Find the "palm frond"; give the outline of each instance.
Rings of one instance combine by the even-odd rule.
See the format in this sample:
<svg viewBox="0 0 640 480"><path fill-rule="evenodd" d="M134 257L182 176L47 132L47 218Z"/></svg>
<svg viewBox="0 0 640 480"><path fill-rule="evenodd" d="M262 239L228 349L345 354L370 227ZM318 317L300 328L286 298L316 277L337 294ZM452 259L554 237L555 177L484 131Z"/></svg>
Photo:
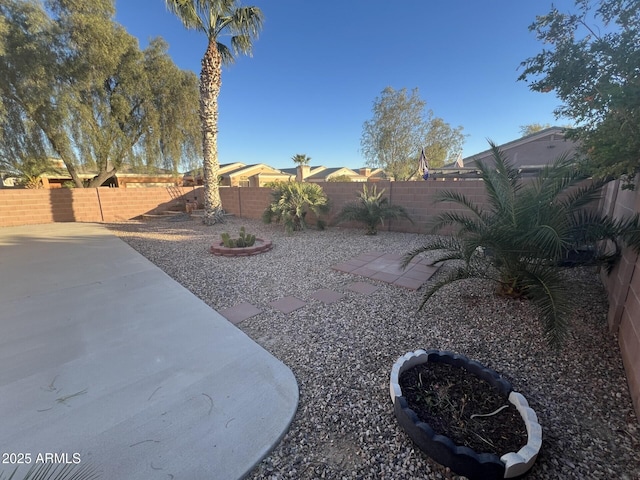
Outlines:
<svg viewBox="0 0 640 480"><path fill-rule="evenodd" d="M461 251L461 245L456 237L433 237L421 246L406 253L403 258L401 263L401 267L404 268L418 255L422 253L438 251L445 251L450 252Z"/></svg>
<svg viewBox="0 0 640 480"><path fill-rule="evenodd" d="M568 333L568 324L567 320L571 310L571 305L569 291L566 280L562 278L557 268L549 267L539 267L523 271L522 284L526 295L540 310L543 323L544 334L550 344L555 347L559 347L565 339Z"/></svg>
<svg viewBox="0 0 640 480"><path fill-rule="evenodd" d="M458 267L450 272L442 279L436 282L427 288L424 294L421 302L417 310L421 310L432 296L443 287L458 281L474 277L473 271L466 266L464 267Z"/></svg>
<svg viewBox="0 0 640 480"><path fill-rule="evenodd" d="M223 65L230 65L235 62L235 58L231 50L223 43L217 42L217 49L220 55Z"/></svg>
<svg viewBox="0 0 640 480"><path fill-rule="evenodd" d="M18 472L18 468L14 469L7 480L96 480L100 478L101 474L99 470L93 465L85 463L79 464L34 463L22 477L14 477ZM0 471L0 480L4 480L4 475Z"/></svg>
<svg viewBox="0 0 640 480"><path fill-rule="evenodd" d="M483 218L483 210L479 206L474 203L467 197L465 195L455 191L451 191L450 190L439 192L436 196L435 201L440 203L443 202L449 202L460 205L464 207L470 211L477 217L481 219Z"/></svg>
<svg viewBox="0 0 640 480"><path fill-rule="evenodd" d="M538 258L548 258L551 260L559 259L567 246L567 242L562 235L563 232L550 223L537 225L526 231L526 235L522 238L523 251L527 251L532 256Z"/></svg>
<svg viewBox="0 0 640 480"><path fill-rule="evenodd" d="M438 215L430 226L431 233L436 233L448 226L459 226L459 233L478 232L485 228L484 219L480 222L474 220L461 213L455 212L446 212Z"/></svg>
<svg viewBox="0 0 640 480"><path fill-rule="evenodd" d="M197 3L189 0L165 0L166 7L171 13L175 14L182 23L185 28L200 31L208 34L207 24L204 23L198 12Z"/></svg>
<svg viewBox="0 0 640 480"><path fill-rule="evenodd" d="M571 190L567 193L566 197L560 200L560 204L569 212L575 211L587 207L597 200L601 199L602 190L605 185L605 181L598 179L592 179L586 184Z"/></svg>
<svg viewBox="0 0 640 480"><path fill-rule="evenodd" d="M489 143L495 165L492 168L483 162L477 162L490 202L496 211L508 211L512 205L515 195L520 188L520 176L517 169L511 164L502 150L490 140Z"/></svg>

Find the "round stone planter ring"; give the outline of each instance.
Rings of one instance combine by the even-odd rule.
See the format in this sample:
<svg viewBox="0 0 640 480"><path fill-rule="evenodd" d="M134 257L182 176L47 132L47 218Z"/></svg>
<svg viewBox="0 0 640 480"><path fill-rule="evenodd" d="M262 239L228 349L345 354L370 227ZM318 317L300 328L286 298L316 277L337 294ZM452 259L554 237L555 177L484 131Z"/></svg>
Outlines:
<svg viewBox="0 0 640 480"><path fill-rule="evenodd" d="M419 448L437 462L449 468L454 472L472 479L494 479L519 477L529 471L536 459L542 445L542 431L535 412L531 409L523 396L512 389L511 384L502 378L494 371L486 368L481 364L461 355L439 350L417 350L408 353L398 359L393 366L390 377L390 393L396 417L400 425ZM430 362L446 363L466 370L487 383L514 405L522 417L527 431L527 444L517 452L509 452L499 457L490 453L478 453L470 448L454 444L452 440L445 436L437 434L428 424L420 420L415 412L409 407L406 399L403 395L399 379L403 372L417 365Z"/></svg>
<svg viewBox="0 0 640 480"><path fill-rule="evenodd" d="M236 248L225 247L223 242L216 243L210 247L210 252L215 255L228 257L245 256L250 256L269 251L272 247L272 242L269 240L256 238L254 246L248 247L234 247Z"/></svg>

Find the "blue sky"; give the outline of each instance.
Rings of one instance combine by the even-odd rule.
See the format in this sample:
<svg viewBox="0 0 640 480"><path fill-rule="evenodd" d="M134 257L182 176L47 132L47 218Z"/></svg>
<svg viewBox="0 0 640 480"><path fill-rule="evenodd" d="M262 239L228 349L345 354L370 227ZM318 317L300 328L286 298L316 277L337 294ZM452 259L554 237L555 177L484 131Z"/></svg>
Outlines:
<svg viewBox="0 0 640 480"><path fill-rule="evenodd" d="M543 46L527 28L538 15L546 14L551 8L551 0L395 0L248 0L242 4L260 6L265 16L264 28L254 47L253 57L240 57L235 64L224 68L219 106L219 162L265 163L278 168L293 167L291 157L299 152L311 156L313 165L360 167L366 163L359 150L363 123L372 117L372 104L385 87L418 89L428 108L454 127L463 126L466 136L463 153L464 157L487 150L487 137L500 144L520 138L520 126L533 123L567 125L569 120L554 118L553 111L560 103L553 93L532 93L525 82L518 82L520 62L540 52ZM179 67L199 73L201 58L207 45L204 34L185 30L177 18L167 11L163 0L116 0L116 20L139 39L143 49L150 38L161 36L169 43L169 53ZM554 5L562 11L575 11L572 0L554 0Z"/></svg>

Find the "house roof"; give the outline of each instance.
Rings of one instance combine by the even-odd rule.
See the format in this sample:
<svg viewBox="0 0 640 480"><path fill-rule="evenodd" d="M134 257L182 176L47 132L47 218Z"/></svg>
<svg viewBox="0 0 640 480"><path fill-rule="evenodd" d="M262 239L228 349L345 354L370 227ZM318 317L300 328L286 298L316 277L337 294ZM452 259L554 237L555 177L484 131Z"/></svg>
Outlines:
<svg viewBox="0 0 640 480"><path fill-rule="evenodd" d="M515 167L524 170L537 170L553 162L561 155L572 155L576 152L578 144L564 138L564 129L560 127L551 127L532 134L498 146ZM447 170L472 170L477 168L479 160L488 165L494 165L493 152L489 149L480 153L464 158L462 168L455 162L442 167L442 173L447 173Z"/></svg>
<svg viewBox="0 0 640 480"><path fill-rule="evenodd" d="M246 165L241 162L231 162L233 163L219 164L219 175L223 174L241 167ZM203 175L203 169L204 168L200 167L183 173L183 177L199 177Z"/></svg>
<svg viewBox="0 0 640 480"><path fill-rule="evenodd" d="M240 176L250 176L263 173L279 174L283 174L283 172L268 165L261 163L248 165L240 164L235 168L230 168L219 174L225 176L231 177Z"/></svg>
<svg viewBox="0 0 640 480"><path fill-rule="evenodd" d="M314 174L305 177L305 180L314 181L325 181L332 177L345 176L351 177L353 179L357 180L366 181L367 177L363 176L349 168L345 167L333 167L331 168L326 168Z"/></svg>
<svg viewBox="0 0 640 480"><path fill-rule="evenodd" d="M320 165L318 166L309 166L309 175L304 178L308 178L308 176L313 175L317 173L326 169L326 167ZM297 172L297 167L293 167L291 168L279 169L284 173L296 176Z"/></svg>
<svg viewBox="0 0 640 480"><path fill-rule="evenodd" d="M358 171L369 170L369 175L365 175L369 178L371 177L382 178L386 178L386 174L384 170L385 169L380 168L362 167Z"/></svg>

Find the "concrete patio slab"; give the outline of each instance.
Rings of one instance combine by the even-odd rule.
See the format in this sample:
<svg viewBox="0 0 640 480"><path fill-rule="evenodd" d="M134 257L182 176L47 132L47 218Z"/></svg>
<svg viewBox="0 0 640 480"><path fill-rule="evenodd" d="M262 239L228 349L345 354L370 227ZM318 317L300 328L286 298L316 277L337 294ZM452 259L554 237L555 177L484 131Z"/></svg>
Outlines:
<svg viewBox="0 0 640 480"><path fill-rule="evenodd" d="M104 479L184 478L189 479L238 479L246 475L278 442L287 429L297 408L298 388L292 372L233 325L102 226L89 224L58 223L46 225L0 228L0 326L0 444L3 452L29 453L34 462L38 454L57 453L98 467ZM0 465L0 472L8 476L14 469L8 465Z"/></svg>

